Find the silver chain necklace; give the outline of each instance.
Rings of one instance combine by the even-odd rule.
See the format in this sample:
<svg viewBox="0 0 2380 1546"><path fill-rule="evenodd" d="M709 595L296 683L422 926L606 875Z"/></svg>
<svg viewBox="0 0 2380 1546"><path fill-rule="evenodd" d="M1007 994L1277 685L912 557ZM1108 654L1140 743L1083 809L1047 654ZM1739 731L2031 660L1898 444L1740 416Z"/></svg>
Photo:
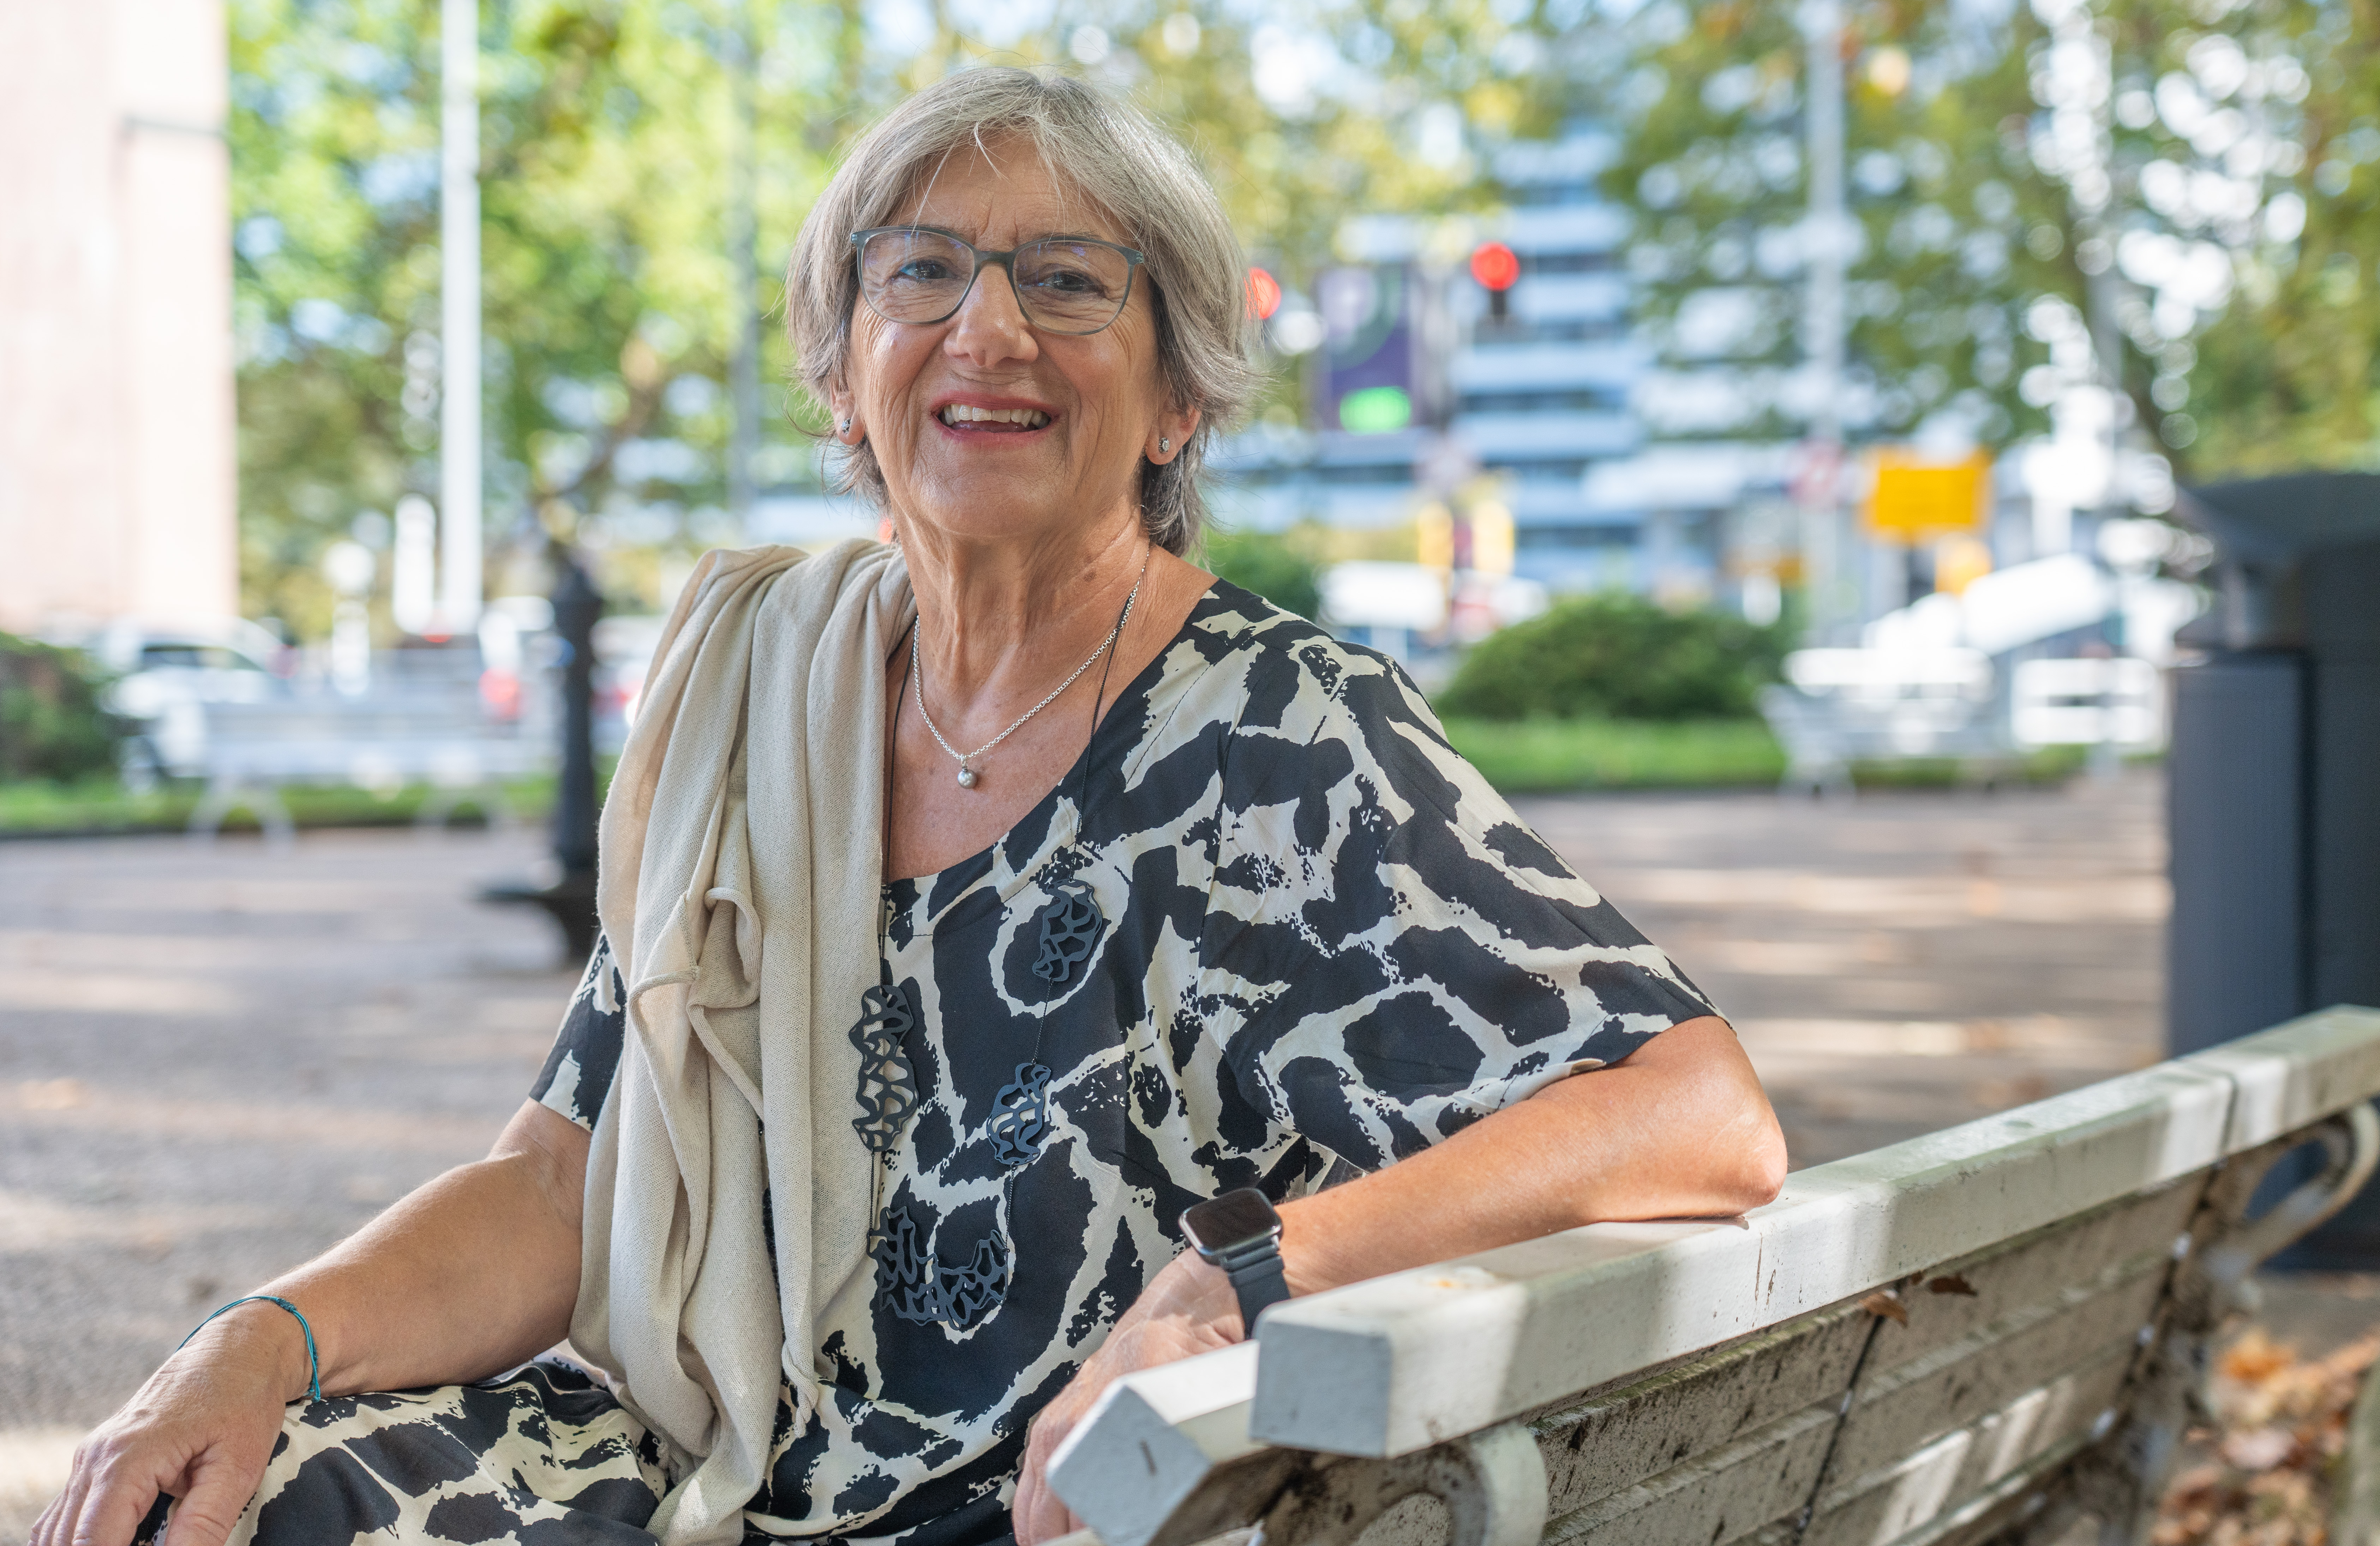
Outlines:
<svg viewBox="0 0 2380 1546"><path fill-rule="evenodd" d="M985 756L1070 688L1116 640L1130 614L1146 575L1148 558L1145 555L1141 569L1112 628L1097 648L1061 684L990 740L972 752L963 753L952 746L934 724L927 707L919 649L921 628L912 627L912 676L917 681L920 718L940 747L959 763L956 783L964 788L974 788L979 777L970 763Z"/></svg>

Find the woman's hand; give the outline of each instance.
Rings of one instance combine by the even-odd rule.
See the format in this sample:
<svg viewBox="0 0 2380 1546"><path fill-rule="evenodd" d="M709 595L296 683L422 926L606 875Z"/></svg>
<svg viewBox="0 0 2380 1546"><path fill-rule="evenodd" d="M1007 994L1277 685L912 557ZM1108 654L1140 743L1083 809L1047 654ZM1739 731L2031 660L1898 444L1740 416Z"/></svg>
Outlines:
<svg viewBox="0 0 2380 1546"><path fill-rule="evenodd" d="M589 1137L568 1120L531 1101L521 1108L485 1160L455 1168L417 1190L320 1259L264 1288L304 1308L318 1345L322 1387L334 1394L467 1383L525 1361L566 1335L579 1283L582 1194ZM307 1393L310 1368L298 1321L275 1304L250 1301L211 1321L79 1449L67 1488L36 1526L31 1546L127 1546L161 1490L181 1499L162 1546L220 1546L256 1493L290 1402Z"/></svg>
<svg viewBox="0 0 2380 1546"><path fill-rule="evenodd" d="M1080 1523L1048 1486L1047 1470L1050 1456L1111 1382L1123 1374L1232 1345L1243 1337L1236 1300L1224 1275L1187 1252L1164 1268L1122 1318L1100 1348L1030 1424L1025 1460L1013 1503L1014 1530L1020 1546L1033 1546L1080 1528Z"/></svg>
<svg viewBox="0 0 2380 1546"><path fill-rule="evenodd" d="M209 1324L153 1374L135 1397L79 1446L67 1485L32 1528L31 1546L127 1546L162 1491L180 1498L163 1546L222 1546L266 1471L289 1402L306 1394L310 1374L303 1335L296 1320L277 1305L253 1302L237 1307Z"/></svg>

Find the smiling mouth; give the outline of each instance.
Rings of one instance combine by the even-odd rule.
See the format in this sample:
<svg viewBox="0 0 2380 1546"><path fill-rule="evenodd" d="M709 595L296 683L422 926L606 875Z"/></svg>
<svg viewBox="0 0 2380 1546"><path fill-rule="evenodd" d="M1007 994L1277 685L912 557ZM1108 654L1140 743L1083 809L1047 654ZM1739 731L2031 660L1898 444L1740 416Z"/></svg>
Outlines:
<svg viewBox="0 0 2380 1546"><path fill-rule="evenodd" d="M1045 427L1050 421L1050 414L1036 408L988 408L953 403L944 408L937 417L941 423L952 428L968 427L1004 432L1036 430Z"/></svg>

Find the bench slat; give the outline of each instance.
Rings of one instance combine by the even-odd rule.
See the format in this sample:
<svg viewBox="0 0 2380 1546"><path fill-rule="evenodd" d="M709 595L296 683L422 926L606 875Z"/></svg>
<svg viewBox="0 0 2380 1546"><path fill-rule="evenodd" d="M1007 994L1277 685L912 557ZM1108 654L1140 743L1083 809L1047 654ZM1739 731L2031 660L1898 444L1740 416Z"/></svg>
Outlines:
<svg viewBox="0 0 2380 1546"><path fill-rule="evenodd" d="M2119 1202L1939 1269L1974 1292L1928 1292L1920 1283L1903 1296L1911 1321L1905 1326L1852 1303L1730 1345L1653 1376L1536 1415L1556 1517L1682 1464L1690 1464L1788 1413L1813 1405L1836 1413L1857 1366L1863 1388L1828 1470L1852 1475L1877 1462L1865 1450L1872 1438L1896 1455L1929 1437L1991 1416L2011 1394L2095 1358L2118 1357L2118 1375L2134 1346L2141 1318L2161 1290L2176 1238L2196 1204L2200 1187L2185 1184Z"/></svg>
<svg viewBox="0 0 2380 1546"><path fill-rule="evenodd" d="M1835 1411L1870 1333L1873 1317L1854 1305L1747 1339L1682 1368L1540 1417L1535 1422L1545 1453L1550 1508L1557 1516L1665 1471L1807 1406Z"/></svg>
<svg viewBox="0 0 2380 1546"><path fill-rule="evenodd" d="M1910 1319L1905 1325L1888 1321L1879 1326L1863 1372L1866 1381L2034 1306L2048 1304L2078 1284L2097 1278L2114 1262L2168 1263L2204 1193L2204 1179L2195 1178L2121 1201L2037 1231L1963 1260L1928 1270L1923 1280L1906 1284L1899 1293Z"/></svg>
<svg viewBox="0 0 2380 1546"><path fill-rule="evenodd" d="M1864 1384L1839 1442L1834 1475L1855 1476L1909 1453L1912 1447L1972 1422L2065 1371L2115 1352L2126 1353L2143 1345L2140 1333L2153 1314L2165 1284L2165 1260L2070 1290L2059 1305L2029 1307L2010 1320L1936 1350Z"/></svg>
<svg viewBox="0 0 2380 1546"><path fill-rule="evenodd" d="M2336 1006L2176 1061L2230 1078L2239 1090L2226 1139L2226 1154L2238 1154L2298 1130L2364 1099L2380 1087L2380 1038L2373 1033L2380 1014L2369 1008Z"/></svg>
<svg viewBox="0 0 2380 1546"><path fill-rule="evenodd" d="M2095 1358L2049 1382L2024 1394L1979 1420L1946 1434L1882 1467L1828 1492L1820 1503L1801 1546L1887 1546L1930 1526L2053 1448L2072 1446L2092 1437L2103 1415L2119 1397L2131 1365L2128 1346L2105 1347Z"/></svg>
<svg viewBox="0 0 2380 1546"><path fill-rule="evenodd" d="M1731 1540L1801 1508L1815 1488L1835 1422L1834 1411L1812 1406L1644 1482L1621 1491L1552 1521L1545 1533L1548 1546L1702 1546Z"/></svg>

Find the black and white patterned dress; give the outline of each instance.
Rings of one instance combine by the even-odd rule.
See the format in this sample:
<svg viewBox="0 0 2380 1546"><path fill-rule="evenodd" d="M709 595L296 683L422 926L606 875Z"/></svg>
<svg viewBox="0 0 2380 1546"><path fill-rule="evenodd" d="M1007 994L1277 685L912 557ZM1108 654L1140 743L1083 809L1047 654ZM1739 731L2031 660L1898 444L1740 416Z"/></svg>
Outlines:
<svg viewBox="0 0 2380 1546"><path fill-rule="evenodd" d="M889 1040L911 1070L915 1109L895 1112L880 1161L878 1264L823 1307L820 1351L833 1373L819 1421L798 1433L781 1406L770 1480L747 1515L752 1533L967 1546L1001 1537L1028 1418L1067 1382L1178 1246L1177 1215L1192 1203L1248 1184L1281 1200L1309 1193L1334 1169L1370 1171L1418 1151L1559 1078L1616 1061L1668 1026L1713 1012L1696 988L1543 845L1454 752L1402 671L1231 585L1218 583L1159 658L1120 693L1079 766L996 845L937 874L889 885L884 971L907 1013ZM590 1128L614 1076L624 1029L618 975L599 946L532 1093L554 1111ZM613 1443L585 1479L641 1484L642 1509L599 1511L629 1525L649 1516L659 1471L641 1431L614 1408ZM1034 1065L1048 1070L1036 1144L1017 1144L1014 1087ZM1100 922L1045 947L1046 915L1083 919L1086 887Z"/></svg>

